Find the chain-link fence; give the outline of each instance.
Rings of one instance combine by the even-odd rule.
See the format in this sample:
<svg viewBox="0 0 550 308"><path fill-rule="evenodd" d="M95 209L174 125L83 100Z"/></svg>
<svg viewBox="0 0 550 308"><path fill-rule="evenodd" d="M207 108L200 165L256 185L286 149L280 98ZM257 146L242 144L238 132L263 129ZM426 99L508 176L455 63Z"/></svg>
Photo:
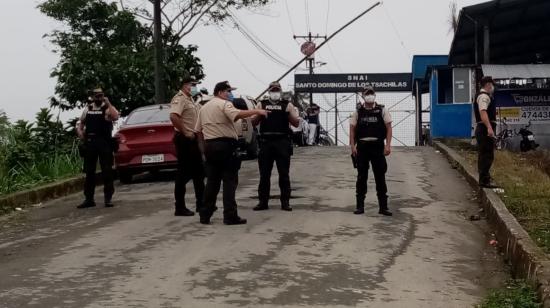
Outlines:
<svg viewBox="0 0 550 308"><path fill-rule="evenodd" d="M313 94L313 101L321 107L320 121L322 126L337 145L349 145L349 120L352 114L356 109L361 100L360 96L355 93L346 94L338 93L339 94L332 93L330 94ZM390 113L393 121L393 133L394 139L392 144L396 146L414 146L416 138L416 109L414 99L410 93L400 92L395 92L391 93L377 93L377 102L385 106ZM429 106L429 101L424 100L424 106ZM424 114L423 118L427 117Z"/></svg>

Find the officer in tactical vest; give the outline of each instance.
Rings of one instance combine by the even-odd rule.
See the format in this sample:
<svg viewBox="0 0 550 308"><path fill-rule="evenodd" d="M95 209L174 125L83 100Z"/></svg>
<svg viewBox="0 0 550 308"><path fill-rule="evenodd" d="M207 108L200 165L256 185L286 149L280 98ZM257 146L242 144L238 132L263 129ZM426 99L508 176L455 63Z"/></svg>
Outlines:
<svg viewBox="0 0 550 308"><path fill-rule="evenodd" d="M479 183L481 187L490 188L498 187L491 181L490 171L494 158L496 121L496 117L497 111L493 96L495 88L493 79L489 76L486 76L481 79L481 89L477 94L474 103L474 113L477 124L475 131L478 147L478 161Z"/></svg>
<svg viewBox="0 0 550 308"><path fill-rule="evenodd" d="M85 201L76 208L86 208L95 206L94 196L96 183L96 167L98 159L101 168L104 186L104 195L105 207L113 207L112 198L114 193L113 174L113 153L117 145L112 137L113 122L118 120L119 116L117 109L113 106L100 88L93 90L92 102L85 109L80 119L77 129L77 133L80 139L84 141L85 148L84 155L84 171L86 175L84 189Z"/></svg>
<svg viewBox="0 0 550 308"><path fill-rule="evenodd" d="M385 156L390 155L392 135L391 116L384 106L376 103L376 95L374 89L369 86L364 89L363 94L364 103L352 116L350 120L350 143L352 151L352 155L356 163L358 173L356 185L356 209L353 214L364 214L364 202L367 191L367 181L369 166L369 162L372 166L374 175L379 206L379 214L387 216L392 216L392 214L388 209L387 187L385 177L387 170L387 164Z"/></svg>
<svg viewBox="0 0 550 308"><path fill-rule="evenodd" d="M258 160L260 176L260 180L258 189L259 203L254 209L256 211L267 210L270 196L270 181L273 164L276 163L279 176L279 185L281 193L281 209L285 211L293 211L289 203L291 192L291 187L289 175L290 163L292 152L291 134L290 125L298 127L300 123L298 115L295 108L289 101L282 99L282 89L280 83L276 81L269 84L269 98L260 102L257 108L265 110L269 112L268 117L256 117L252 120L254 125L260 125L260 149Z"/></svg>

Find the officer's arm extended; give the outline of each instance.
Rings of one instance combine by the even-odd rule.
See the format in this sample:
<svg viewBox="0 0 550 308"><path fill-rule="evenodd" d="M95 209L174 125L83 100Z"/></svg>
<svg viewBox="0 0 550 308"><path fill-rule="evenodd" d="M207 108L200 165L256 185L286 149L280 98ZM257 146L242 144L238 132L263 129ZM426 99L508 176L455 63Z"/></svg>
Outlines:
<svg viewBox="0 0 550 308"><path fill-rule="evenodd" d="M241 111L235 116L234 121L236 121L240 119L251 118L249 117L260 116L267 116L268 112L268 111L261 109L256 109L252 110L243 110Z"/></svg>

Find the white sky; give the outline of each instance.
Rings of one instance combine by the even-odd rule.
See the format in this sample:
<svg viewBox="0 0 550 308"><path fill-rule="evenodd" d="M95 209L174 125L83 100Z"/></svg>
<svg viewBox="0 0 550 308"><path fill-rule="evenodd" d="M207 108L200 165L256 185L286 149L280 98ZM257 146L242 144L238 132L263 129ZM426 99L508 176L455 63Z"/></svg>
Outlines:
<svg viewBox="0 0 550 308"><path fill-rule="evenodd" d="M376 8L332 40L329 44L331 48L323 48L317 55L317 60L329 63L316 69L316 73L352 73L411 72L411 56L415 54L448 54L452 37L448 30L449 6L450 0L386 0L383 5ZM48 107L48 98L54 94L55 81L48 76L57 62L57 56L51 52L52 47L43 35L60 26L40 13L36 7L41 1L31 0L4 1L0 2L0 68L0 90L3 96L0 106L12 120L21 119L33 119L39 108ZM294 30L298 36L307 34L305 2L308 2L311 33L323 35L327 32L331 33L374 3L370 0L286 0L291 12L288 16L284 0L275 0L261 15L242 10L236 14L246 26L265 43L289 62L294 63L302 57L297 43L292 38ZM239 89L237 93L255 96L271 81L278 78L287 69L272 62L251 45L237 30L226 27L220 32L215 26L198 28L184 40L183 44L194 44L200 46L197 54L201 59L207 76L202 85L212 91L213 85L219 81L228 80ZM461 7L483 2L478 0L460 0L456 2ZM284 87L292 86L293 80L292 74L282 82ZM74 111L61 114L62 119L68 119L79 113ZM228 49L221 37L225 39L239 59ZM330 4L327 23L327 10Z"/></svg>

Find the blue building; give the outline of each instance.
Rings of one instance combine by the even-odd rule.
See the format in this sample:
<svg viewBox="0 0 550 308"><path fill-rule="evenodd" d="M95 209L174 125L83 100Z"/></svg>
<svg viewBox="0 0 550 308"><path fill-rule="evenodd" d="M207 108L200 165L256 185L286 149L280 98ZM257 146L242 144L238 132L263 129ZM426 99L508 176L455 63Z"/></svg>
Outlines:
<svg viewBox="0 0 550 308"><path fill-rule="evenodd" d="M424 55L414 56L412 65L413 85L413 95L416 99L418 128L429 127L431 138L470 138L472 134L472 101L478 89L478 81L485 75L491 76L498 82L496 96L501 122L507 125L525 125L532 123L532 129L540 137L541 145L550 147L550 21L550 1L540 0L496 0L463 8L460 13L459 20L449 55ZM420 128L417 133L417 143L421 145L423 132ZM423 97L429 96L429 106L423 103Z"/></svg>

